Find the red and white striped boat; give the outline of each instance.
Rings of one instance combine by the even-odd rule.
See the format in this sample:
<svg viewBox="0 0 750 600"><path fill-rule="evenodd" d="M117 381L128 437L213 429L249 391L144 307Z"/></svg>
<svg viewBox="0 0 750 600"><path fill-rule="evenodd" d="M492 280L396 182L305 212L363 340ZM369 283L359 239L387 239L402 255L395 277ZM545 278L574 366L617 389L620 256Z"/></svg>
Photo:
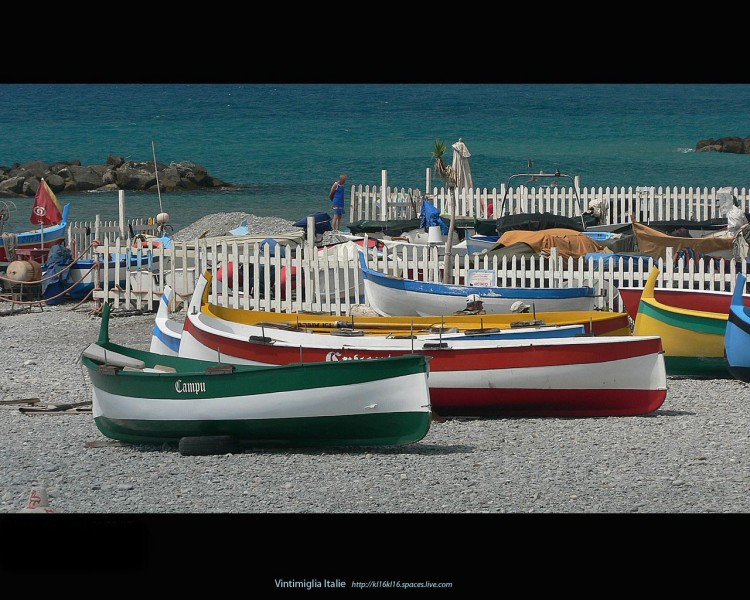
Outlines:
<svg viewBox="0 0 750 600"><path fill-rule="evenodd" d="M180 356L240 364L288 364L292 363L355 360L417 353L432 356L428 381L433 411L444 416L554 416L579 417L641 415L655 411L663 404L667 392L666 375L661 338L657 336L618 336L466 341L456 342L449 339L426 340L409 336L345 335L316 333L289 327L249 325L227 318L228 310L222 309L222 319L211 314L211 305L204 301L204 292L210 281L203 275L199 280L186 315L179 351Z"/></svg>

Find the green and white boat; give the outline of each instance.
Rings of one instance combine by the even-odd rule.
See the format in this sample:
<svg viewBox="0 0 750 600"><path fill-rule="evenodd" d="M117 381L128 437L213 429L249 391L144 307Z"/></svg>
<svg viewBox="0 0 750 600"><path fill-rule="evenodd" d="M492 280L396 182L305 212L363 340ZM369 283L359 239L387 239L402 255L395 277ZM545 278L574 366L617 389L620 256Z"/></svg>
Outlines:
<svg viewBox="0 0 750 600"><path fill-rule="evenodd" d="M109 305L105 303L98 341L84 349L81 357L93 387L93 417L100 432L111 439L141 443L163 443L199 436L230 436L254 446L361 446L406 444L419 441L427 434L432 417L428 383L429 357L418 354L385 358L329 362L317 362L272 366L237 365L170 356L129 348L110 342L108 334Z"/></svg>

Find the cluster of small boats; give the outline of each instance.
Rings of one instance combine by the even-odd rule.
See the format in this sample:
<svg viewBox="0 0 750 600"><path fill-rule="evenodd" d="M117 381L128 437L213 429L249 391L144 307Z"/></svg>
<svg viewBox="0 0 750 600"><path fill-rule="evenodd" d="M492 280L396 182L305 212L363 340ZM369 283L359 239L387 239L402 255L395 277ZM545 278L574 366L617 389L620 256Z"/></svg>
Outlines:
<svg viewBox="0 0 750 600"><path fill-rule="evenodd" d="M750 382L750 308L742 273L725 312L704 311L697 293L667 304L657 298L658 271L655 267L641 293L632 334L627 313L600 311L549 311L517 313L340 317L315 313L288 313L235 309L210 302L211 271L201 274L182 323L169 317L171 288L166 289L154 322L149 352L125 347L108 340L109 306L105 305L99 339L82 352L93 387L93 416L100 431L107 437L132 442L178 442L237 439L254 446L360 446L413 443L424 438L434 417L605 417L647 415L659 409L667 396L667 376L733 377Z"/></svg>
<svg viewBox="0 0 750 600"><path fill-rule="evenodd" d="M99 340L84 351L83 358L93 385L93 417L103 435L130 442L171 442L204 437L245 439L254 446L361 445L412 443L426 436L432 416L499 417L591 417L645 415L657 410L666 399L667 381L662 342L658 336L631 336L627 314L592 310L432 316L368 316L339 318L331 315L258 311L218 306L210 302L211 271L200 276L182 324L169 318L170 291L167 287L155 319L149 352L134 350L110 342L107 334L108 306L104 311Z"/></svg>

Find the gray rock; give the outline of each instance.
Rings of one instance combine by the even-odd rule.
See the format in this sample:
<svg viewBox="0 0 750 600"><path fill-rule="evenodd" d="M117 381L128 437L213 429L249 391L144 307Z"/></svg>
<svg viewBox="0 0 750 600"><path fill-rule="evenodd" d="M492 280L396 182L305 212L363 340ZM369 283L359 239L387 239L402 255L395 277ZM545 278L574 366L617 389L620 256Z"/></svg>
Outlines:
<svg viewBox="0 0 750 600"><path fill-rule="evenodd" d="M34 196L42 177L46 180L55 193L72 193L84 191L137 190L168 192L173 191L188 191L203 188L217 188L234 187L230 184L210 175L204 167L191 162L173 162L168 165L157 162L156 171L152 161L125 161L122 157L109 155L106 164L84 166L77 160L57 161L50 165L41 161L32 161L22 164L17 163L12 166L0 166L0 196ZM157 189L157 172L159 180Z"/></svg>

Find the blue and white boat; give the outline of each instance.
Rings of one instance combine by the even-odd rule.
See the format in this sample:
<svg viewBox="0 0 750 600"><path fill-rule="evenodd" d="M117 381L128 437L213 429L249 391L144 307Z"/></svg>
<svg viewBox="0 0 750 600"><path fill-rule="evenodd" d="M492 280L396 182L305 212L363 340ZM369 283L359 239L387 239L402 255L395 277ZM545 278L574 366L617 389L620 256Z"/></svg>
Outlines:
<svg viewBox="0 0 750 600"><path fill-rule="evenodd" d="M359 256L367 304L381 316L425 316L450 315L467 309L467 298L471 295L478 295L486 314L507 314L517 312L591 311L596 309L597 300L601 295L596 288L590 286L545 288L496 287L446 284L408 279L387 275L369 268L364 254L361 250Z"/></svg>
<svg viewBox="0 0 750 600"><path fill-rule="evenodd" d="M37 254L32 256L33 260L43 259L53 246L64 243L66 236L70 208L70 204L65 204L62 211L62 219L60 223L33 230L20 233L10 233L0 236L0 262L12 262L19 251L33 251ZM0 219L0 226L3 225L4 219ZM4 233L1 226L0 233ZM6 240L9 246L6 247Z"/></svg>
<svg viewBox="0 0 750 600"><path fill-rule="evenodd" d="M166 285L159 304L152 333L150 348L150 352L170 356L179 356L179 351L183 328L183 324L181 322L171 319L169 313L169 306L172 300L173 292L171 286Z"/></svg>
<svg viewBox="0 0 750 600"><path fill-rule="evenodd" d="M499 239L499 235L484 235L474 234L465 238L467 252L469 255L482 252L494 248L497 244Z"/></svg>
<svg viewBox="0 0 750 600"><path fill-rule="evenodd" d="M67 299L79 300L85 298L98 286L103 287L105 282L104 270L106 267L106 282L110 289L116 286L125 288L131 274L143 269L149 272L158 271L159 256L151 251L140 248L130 249L119 255L111 254L106 266L94 259L81 259L73 261L69 251L63 244L51 249L42 270L42 297L47 305L55 305Z"/></svg>

